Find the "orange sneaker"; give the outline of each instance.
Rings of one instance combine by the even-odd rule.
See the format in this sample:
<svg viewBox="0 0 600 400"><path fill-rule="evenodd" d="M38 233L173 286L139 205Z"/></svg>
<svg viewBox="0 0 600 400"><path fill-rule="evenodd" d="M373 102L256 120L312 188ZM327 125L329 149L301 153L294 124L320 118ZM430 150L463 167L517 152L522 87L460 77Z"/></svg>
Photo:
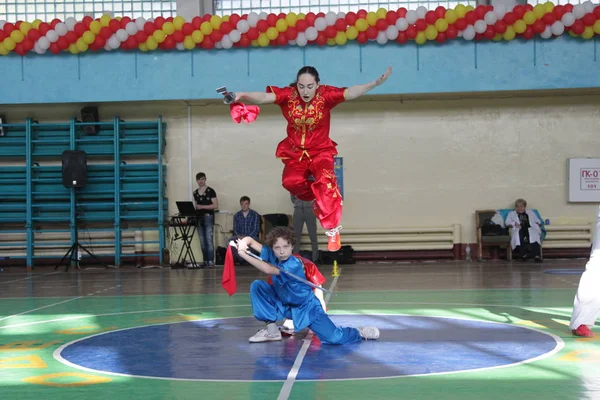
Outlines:
<svg viewBox="0 0 600 400"><path fill-rule="evenodd" d="M572 331L573 335L583 337L594 337L594 335L592 331L585 325L580 325L577 329L573 330Z"/></svg>
<svg viewBox="0 0 600 400"><path fill-rule="evenodd" d="M325 234L329 237L328 241L327 246L328 251L333 252L338 251L341 247L341 239L339 231L343 228L342 227L341 225L337 227L325 232Z"/></svg>

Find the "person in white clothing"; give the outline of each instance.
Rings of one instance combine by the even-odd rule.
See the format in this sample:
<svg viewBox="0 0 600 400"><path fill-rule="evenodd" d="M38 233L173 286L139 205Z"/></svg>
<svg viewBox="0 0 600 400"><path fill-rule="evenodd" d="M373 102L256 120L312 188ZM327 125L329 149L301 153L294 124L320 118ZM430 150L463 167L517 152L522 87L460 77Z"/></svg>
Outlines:
<svg viewBox="0 0 600 400"><path fill-rule="evenodd" d="M573 334L577 336L588 337L593 337L594 335L590 328L594 326L595 322L600 315L600 214L600 206L598 209L591 253L589 260L586 265L586 269L581 277L574 301L574 305L570 324L570 328Z"/></svg>
<svg viewBox="0 0 600 400"><path fill-rule="evenodd" d="M519 253L521 260L526 261L531 255L537 262L541 262L541 222L534 212L526 209L527 203L524 199L517 199L515 202L515 209L508 214L505 221L506 227L512 227L511 246L513 250Z"/></svg>

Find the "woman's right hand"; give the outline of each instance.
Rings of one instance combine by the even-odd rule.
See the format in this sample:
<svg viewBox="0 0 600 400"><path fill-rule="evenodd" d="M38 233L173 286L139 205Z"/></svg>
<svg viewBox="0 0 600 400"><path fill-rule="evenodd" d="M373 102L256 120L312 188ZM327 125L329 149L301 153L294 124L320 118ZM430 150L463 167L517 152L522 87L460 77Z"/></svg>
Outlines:
<svg viewBox="0 0 600 400"><path fill-rule="evenodd" d="M241 101L244 96L244 93L242 92L235 92L236 96L235 97L235 102L237 102Z"/></svg>

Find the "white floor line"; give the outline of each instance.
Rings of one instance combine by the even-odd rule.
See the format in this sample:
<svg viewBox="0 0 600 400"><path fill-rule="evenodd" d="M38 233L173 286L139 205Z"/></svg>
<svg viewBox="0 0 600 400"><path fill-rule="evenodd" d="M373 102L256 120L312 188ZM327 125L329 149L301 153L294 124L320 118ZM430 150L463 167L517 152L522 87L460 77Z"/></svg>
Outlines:
<svg viewBox="0 0 600 400"><path fill-rule="evenodd" d="M298 373L304 358L311 343L313 337L313 333L311 330L303 340L303 344L287 377L282 387L277 400L286 400L288 399L296 379ZM329 301L337 283L338 277L337 275L333 280L331 285L328 290L332 293L327 293L325 299L325 303L326 305Z"/></svg>
<svg viewBox="0 0 600 400"><path fill-rule="evenodd" d="M33 279L39 277L56 274L61 273L60 271L55 271L57 272L52 272L44 274L34 275L23 278L16 279L7 281L0 281L0 283L10 283L15 282L28 280Z"/></svg>

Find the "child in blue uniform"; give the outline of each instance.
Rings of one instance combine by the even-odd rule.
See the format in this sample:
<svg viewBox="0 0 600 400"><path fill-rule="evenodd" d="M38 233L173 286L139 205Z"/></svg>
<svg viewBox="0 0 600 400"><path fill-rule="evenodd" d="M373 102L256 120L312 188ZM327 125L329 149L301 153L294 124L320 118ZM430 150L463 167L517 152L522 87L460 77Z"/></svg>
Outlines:
<svg viewBox="0 0 600 400"><path fill-rule="evenodd" d="M284 318L293 319L296 330L301 330L308 326L324 344L347 344L359 342L364 339L377 339L380 331L375 327L352 328L348 327L336 327L324 310L318 298L313 294L313 288L284 273L280 273L279 268L302 278L306 279L302 262L292 254L295 238L294 232L290 228L284 227L276 227L267 234L265 247L250 237L246 237L237 241L238 252L241 257L256 268L263 272L272 276L272 284L259 280L252 282L250 290L251 301L254 315L258 320L266 322L267 326L249 339L251 343L282 340L282 336L275 322ZM248 246L260 253L261 261L246 254Z"/></svg>

